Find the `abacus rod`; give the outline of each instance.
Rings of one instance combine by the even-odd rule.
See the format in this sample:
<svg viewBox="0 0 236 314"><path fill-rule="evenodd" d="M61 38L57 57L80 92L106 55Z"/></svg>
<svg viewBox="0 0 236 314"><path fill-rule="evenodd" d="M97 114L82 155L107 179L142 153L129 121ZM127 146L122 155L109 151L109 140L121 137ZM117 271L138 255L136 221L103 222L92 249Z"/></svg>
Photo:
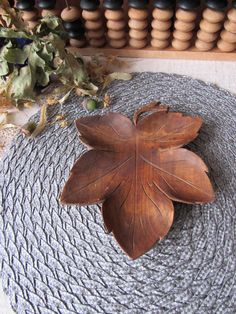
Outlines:
<svg viewBox="0 0 236 314"><path fill-rule="evenodd" d="M70 8L70 6L68 0L65 0L65 3L68 9Z"/></svg>

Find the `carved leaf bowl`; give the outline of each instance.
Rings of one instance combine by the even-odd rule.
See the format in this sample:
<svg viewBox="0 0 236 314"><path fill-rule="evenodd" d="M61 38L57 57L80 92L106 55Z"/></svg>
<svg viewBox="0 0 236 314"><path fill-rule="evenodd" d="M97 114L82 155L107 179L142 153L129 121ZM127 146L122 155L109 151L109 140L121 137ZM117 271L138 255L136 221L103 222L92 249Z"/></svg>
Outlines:
<svg viewBox="0 0 236 314"><path fill-rule="evenodd" d="M187 203L206 203L214 201L214 192L207 174L208 170L204 162L194 153L182 147L197 138L203 120L199 117L184 116L181 112L170 112L168 107L159 103L152 103L143 107L134 114L133 121L121 114L115 113L109 113L103 116L91 116L79 118L76 122L80 140L90 149L78 159L72 168L70 176L61 194L60 201L65 204L73 204L86 205L98 203L102 203L102 214L107 231L112 232L122 249L133 259L137 258L152 248L155 243L167 234L173 222L174 212L173 201ZM142 113L151 113L148 115L141 117Z"/></svg>

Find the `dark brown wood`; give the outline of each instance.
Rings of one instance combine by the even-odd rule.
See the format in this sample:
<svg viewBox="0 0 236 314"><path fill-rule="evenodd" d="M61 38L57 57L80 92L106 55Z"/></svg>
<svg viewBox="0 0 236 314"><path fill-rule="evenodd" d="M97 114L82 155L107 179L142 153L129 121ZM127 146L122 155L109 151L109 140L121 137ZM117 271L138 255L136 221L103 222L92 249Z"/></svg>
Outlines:
<svg viewBox="0 0 236 314"><path fill-rule="evenodd" d="M188 203L206 203L214 200L214 193L209 179L207 175L208 170L203 161L195 154L181 147L195 139L202 124L201 118L197 117L184 116L180 113L168 111L168 106L152 103L140 109L134 114L133 123L126 116L116 113L109 113L103 116L89 116L78 119L76 123L80 136L80 140L91 149L80 157L73 167L69 178L61 195L61 202L65 204L73 204L88 205L102 202L102 214L108 232L112 232L122 248L131 258L135 259L149 250L159 240L167 234L173 222L174 210L172 201ZM146 112L151 112L151 114L142 118L141 115Z"/></svg>

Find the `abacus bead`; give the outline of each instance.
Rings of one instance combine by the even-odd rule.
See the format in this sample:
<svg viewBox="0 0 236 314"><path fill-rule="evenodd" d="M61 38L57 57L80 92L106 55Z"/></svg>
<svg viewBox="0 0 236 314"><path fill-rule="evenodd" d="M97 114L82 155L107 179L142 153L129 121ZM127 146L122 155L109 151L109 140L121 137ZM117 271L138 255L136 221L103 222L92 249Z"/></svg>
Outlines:
<svg viewBox="0 0 236 314"><path fill-rule="evenodd" d="M206 32L211 33L215 33L219 31L222 27L222 24L220 23L211 23L206 20L202 20L200 23L200 29Z"/></svg>
<svg viewBox="0 0 236 314"><path fill-rule="evenodd" d="M108 20L107 23L107 28L113 30L117 31L122 30L125 28L126 24L124 20L116 21L112 20Z"/></svg>
<svg viewBox="0 0 236 314"><path fill-rule="evenodd" d="M176 13L176 18L184 22L191 22L195 21L195 20L197 16L197 12L193 11L187 11L182 9L178 9Z"/></svg>
<svg viewBox="0 0 236 314"><path fill-rule="evenodd" d="M200 41L208 42L210 43L215 41L217 39L218 35L218 33L209 33L205 31L201 30L199 30L197 34L198 39L202 40Z"/></svg>
<svg viewBox="0 0 236 314"><path fill-rule="evenodd" d="M15 3L15 2L16 1L12 0L7 1L9 2L10 7L14 7Z"/></svg>
<svg viewBox="0 0 236 314"><path fill-rule="evenodd" d="M148 25L148 21L146 20L141 20L143 21L130 19L128 22L129 27L130 29L134 29L141 30L147 27Z"/></svg>
<svg viewBox="0 0 236 314"><path fill-rule="evenodd" d="M172 24L172 23L171 19L170 21L164 21L166 22L155 20L153 20L151 24L152 28L155 29L162 31L166 31L169 30Z"/></svg>
<svg viewBox="0 0 236 314"><path fill-rule="evenodd" d="M101 13L100 10L96 10L92 11L83 10L82 13L82 17L86 20L97 20L101 17Z"/></svg>
<svg viewBox="0 0 236 314"><path fill-rule="evenodd" d="M99 39L92 38L91 40L90 38L90 45L94 47L101 47L105 45L106 41L104 37L103 37Z"/></svg>
<svg viewBox="0 0 236 314"><path fill-rule="evenodd" d="M153 29L151 32L151 37L155 39L164 40L168 39L170 37L171 33L170 31L161 31Z"/></svg>
<svg viewBox="0 0 236 314"><path fill-rule="evenodd" d="M234 8L230 10L227 15L228 19L233 22L236 22L236 8L235 10Z"/></svg>
<svg viewBox="0 0 236 314"><path fill-rule="evenodd" d="M124 14L122 10L105 10L105 15L106 19L111 20L120 20L124 18Z"/></svg>
<svg viewBox="0 0 236 314"><path fill-rule="evenodd" d="M173 37L176 39L183 41L187 41L191 40L191 39L193 36L193 32L184 32L177 30L176 29L173 33Z"/></svg>
<svg viewBox="0 0 236 314"><path fill-rule="evenodd" d="M174 25L175 27L175 29L186 32L188 32L192 31L195 27L195 23L193 22L184 22L180 20L176 20Z"/></svg>
<svg viewBox="0 0 236 314"><path fill-rule="evenodd" d="M101 29L102 25L103 27L103 22L101 20L93 21L87 20L86 22L85 20L85 25L86 29L91 30L97 30Z"/></svg>
<svg viewBox="0 0 236 314"><path fill-rule="evenodd" d="M70 46L80 48L85 46L86 42L86 40L84 39L76 39L72 38L69 40Z"/></svg>
<svg viewBox="0 0 236 314"><path fill-rule="evenodd" d="M123 0L104 0L103 3L103 7L107 9L114 10L118 10L122 7L123 3Z"/></svg>
<svg viewBox="0 0 236 314"><path fill-rule="evenodd" d="M231 52L235 50L236 46L236 44L233 43L229 43L221 39L217 42L217 46L221 51L226 52Z"/></svg>
<svg viewBox="0 0 236 314"><path fill-rule="evenodd" d="M212 23L218 23L223 21L225 16L224 12L220 11L214 11L210 9L209 10L208 8L204 10L203 14L203 18L208 21Z"/></svg>
<svg viewBox="0 0 236 314"><path fill-rule="evenodd" d="M79 19L73 22L63 22L63 24L64 28L68 31L73 30L77 30L77 29L82 27L83 25L81 19Z"/></svg>
<svg viewBox="0 0 236 314"><path fill-rule="evenodd" d="M21 16L24 21L30 21L37 20L38 18L38 11L35 9L31 11L21 11Z"/></svg>
<svg viewBox="0 0 236 314"><path fill-rule="evenodd" d="M68 22L72 22L76 20L81 17L81 12L79 8L74 6L70 6L69 8L67 7L62 10L61 15L62 20Z"/></svg>
<svg viewBox="0 0 236 314"><path fill-rule="evenodd" d="M22 10L29 11L27 10L31 11L34 8L35 2L34 0L30 1L32 0L26 0L24 1L17 1L16 6L17 9Z"/></svg>
<svg viewBox="0 0 236 314"><path fill-rule="evenodd" d="M153 6L156 8L163 10L173 9L175 6L175 1L173 0L153 0Z"/></svg>
<svg viewBox="0 0 236 314"><path fill-rule="evenodd" d="M219 11L224 10L227 6L228 3L227 0L205 0L205 5L209 8L213 10Z"/></svg>
<svg viewBox="0 0 236 314"><path fill-rule="evenodd" d="M201 51L208 51L212 49L215 45L215 43L213 42L206 42L199 39L197 39L195 43L195 46Z"/></svg>
<svg viewBox="0 0 236 314"><path fill-rule="evenodd" d="M92 39L98 39L103 37L104 35L104 29L98 29L100 30L92 31L94 30L89 30L87 33L88 38L90 39L94 38Z"/></svg>
<svg viewBox="0 0 236 314"><path fill-rule="evenodd" d="M42 0L38 1L38 7L42 9L52 9L54 8L56 4L56 0Z"/></svg>
<svg viewBox="0 0 236 314"><path fill-rule="evenodd" d="M131 29L129 32L129 36L132 38L140 40L143 39L147 38L148 32L147 30L139 30Z"/></svg>
<svg viewBox="0 0 236 314"><path fill-rule="evenodd" d="M139 49L143 48L147 45L147 41L146 39L140 40L135 39L131 38L130 37L129 43L131 47L137 48Z"/></svg>
<svg viewBox="0 0 236 314"><path fill-rule="evenodd" d="M126 33L123 29L123 31L120 31L108 30L107 34L110 39L116 39L114 40L122 39L126 37Z"/></svg>
<svg viewBox="0 0 236 314"><path fill-rule="evenodd" d="M221 33L221 37L223 40L228 42L229 43L236 43L236 34L226 31L228 30L223 30Z"/></svg>
<svg viewBox="0 0 236 314"><path fill-rule="evenodd" d="M92 11L96 10L99 6L100 4L99 0L81 0L80 3L80 7L84 10Z"/></svg>
<svg viewBox="0 0 236 314"><path fill-rule="evenodd" d="M227 20L224 24L225 29L230 32L235 34L236 32L236 23L232 22L228 20L228 22Z"/></svg>
<svg viewBox="0 0 236 314"><path fill-rule="evenodd" d="M129 7L140 9L143 9L147 7L148 1L149 0L129 0L128 3Z"/></svg>
<svg viewBox="0 0 236 314"><path fill-rule="evenodd" d="M83 35L84 37L84 32L83 30L79 30L75 31L76 30L72 30L68 31L68 35L70 39L71 38L77 39L82 37Z"/></svg>
<svg viewBox="0 0 236 314"><path fill-rule="evenodd" d="M128 11L128 15L130 19L140 20L144 20L147 19L148 15L148 11L147 10L143 10L132 8L131 7Z"/></svg>
<svg viewBox="0 0 236 314"><path fill-rule="evenodd" d="M162 49L163 49L169 46L170 44L169 40L161 40L153 38L151 41L151 46L155 48Z"/></svg>
<svg viewBox="0 0 236 314"><path fill-rule="evenodd" d="M192 44L188 41L182 41L175 39L173 39L172 44L173 47L177 50L184 50L188 49L191 45Z"/></svg>
<svg viewBox="0 0 236 314"><path fill-rule="evenodd" d="M122 38L124 39L114 40L109 40L109 45L114 48L121 48L125 46L127 41L126 42L126 38Z"/></svg>
<svg viewBox="0 0 236 314"><path fill-rule="evenodd" d="M164 10L156 8L155 7L152 13L153 18L156 19L160 20L161 21L166 21L170 20L173 16L174 13L173 10Z"/></svg>
<svg viewBox="0 0 236 314"><path fill-rule="evenodd" d="M179 0L178 3L178 7L184 10L190 11L195 10L200 6L200 0Z"/></svg>
<svg viewBox="0 0 236 314"><path fill-rule="evenodd" d="M55 9L44 9L41 11L41 15L42 17L51 16L56 16L60 17L61 13L60 9L53 8Z"/></svg>

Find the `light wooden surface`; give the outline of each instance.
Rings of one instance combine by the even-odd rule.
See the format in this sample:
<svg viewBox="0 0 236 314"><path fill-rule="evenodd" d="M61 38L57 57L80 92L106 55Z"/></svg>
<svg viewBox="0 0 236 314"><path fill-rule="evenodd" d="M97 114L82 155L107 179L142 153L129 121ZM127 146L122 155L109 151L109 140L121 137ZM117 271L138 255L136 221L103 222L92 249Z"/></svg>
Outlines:
<svg viewBox="0 0 236 314"><path fill-rule="evenodd" d="M211 51L205 52L200 52L197 48L193 47L185 51L178 51L171 47L167 48L164 50L158 50L150 46L142 49L136 49L128 46L123 49L114 49L109 47L99 48L95 48L87 47L79 49L82 55L93 55L95 51L95 53L102 53L105 55L114 55L122 57L135 58L145 58L172 59L195 60L208 60L213 61L211 60L226 61L236 61L236 52L222 52L217 48L212 49ZM73 48L77 50L77 48Z"/></svg>
<svg viewBox="0 0 236 314"><path fill-rule="evenodd" d="M126 59L128 62L128 67L120 69L121 71L138 72L148 71L155 72L173 73L192 76L192 77L206 81L217 85L230 91L235 94L236 90L236 62L226 61L208 61L174 60L152 59L135 59ZM10 314L14 313L11 309L8 302L7 298L0 287L0 314ZM25 121L29 118L29 112L22 113L15 119L20 119L21 121ZM221 101L219 98L219 106Z"/></svg>

